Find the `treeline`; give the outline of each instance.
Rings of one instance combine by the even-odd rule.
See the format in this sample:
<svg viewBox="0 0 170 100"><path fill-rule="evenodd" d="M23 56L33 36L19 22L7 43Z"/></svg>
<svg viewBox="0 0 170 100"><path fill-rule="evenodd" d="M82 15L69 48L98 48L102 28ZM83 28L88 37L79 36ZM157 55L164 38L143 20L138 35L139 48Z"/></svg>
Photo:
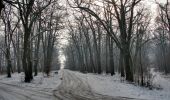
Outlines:
<svg viewBox="0 0 170 100"><path fill-rule="evenodd" d="M35 76L39 71L43 71L48 76L53 66L59 66L58 60L59 50L58 51L59 42L57 37L63 32L68 33L67 35L68 43L64 50L66 58L65 67L74 70L78 70L82 72L89 72L101 74L103 72L113 75L117 72L128 81L137 83L144 86L149 86L152 77L150 71L151 68L157 68L158 71L161 71L167 74L170 73L169 59L170 55L170 47L169 43L170 31L170 13L169 8L170 6L168 0L165 4L161 4L155 1L157 8L157 13L156 18L145 4L142 0L89 0L68 0L65 7L60 5L66 2L55 0L16 0L12 1L4 0L0 1L1 18L0 22L1 24L0 28L1 34L0 41L0 69L1 73L6 71L8 77L11 77L11 72L19 71L18 72L24 71L25 75L25 82L30 82L33 78L33 72Z"/></svg>
<svg viewBox="0 0 170 100"><path fill-rule="evenodd" d="M155 65L158 69L159 70L165 73L166 74L170 73L170 61L169 63L170 55L170 40L169 42L170 38L170 1L168 0L167 0L165 4L161 4L157 3L158 7L157 12L158 10L158 14L155 20L156 24L156 26L155 30L154 35L156 38L155 42L154 40L155 50L154 48L155 56Z"/></svg>
<svg viewBox="0 0 170 100"><path fill-rule="evenodd" d="M101 74L103 72L109 73L113 75L118 72L130 82L135 82L143 86L151 86L151 81L150 83L152 77L150 73L150 67L158 67L154 65L159 61L156 62L157 57L154 56L159 53L155 53L157 52L162 53L156 49L155 49L157 41L159 41L158 37L155 36L158 27L156 25L153 29L152 20L153 17L150 10L144 4L141 0L113 0L93 1L89 0L85 1L79 0L71 0L73 1L68 1L68 5L70 5L70 9L74 10L72 18L73 18L68 24L69 43L65 50L66 58L66 68L74 70L78 70L84 72L89 72ZM158 8L163 9L164 5L158 4ZM160 18L160 15L157 15L157 18ZM160 29L164 31L168 29ZM165 33L169 36L169 32ZM155 24L158 25L157 20ZM163 65L164 67L160 66L162 68L166 67ZM162 20L159 21L163 22ZM167 58L164 59L168 60Z"/></svg>
<svg viewBox="0 0 170 100"><path fill-rule="evenodd" d="M0 42L1 40L0 47L0 71L2 74L5 70L7 73L7 77L11 77L11 72L16 72L21 73L19 72L24 71L25 75L25 82L30 82L33 78L33 73L36 77L39 71L43 72L48 76L52 68L53 69L59 69L59 63L60 65L58 58L59 54L59 50L58 46L59 46L57 38L59 35L61 30L64 28L62 24L65 14L64 9L65 8L60 5L59 4L58 0L21 0L17 0L13 1L4 1L3 4L5 5L1 12L1 37Z"/></svg>

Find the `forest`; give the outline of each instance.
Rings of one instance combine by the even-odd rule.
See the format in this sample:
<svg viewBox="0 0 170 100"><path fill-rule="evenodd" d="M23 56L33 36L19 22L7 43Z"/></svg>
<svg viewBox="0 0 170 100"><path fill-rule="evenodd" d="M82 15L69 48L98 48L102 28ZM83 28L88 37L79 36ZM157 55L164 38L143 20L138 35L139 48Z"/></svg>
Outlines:
<svg viewBox="0 0 170 100"><path fill-rule="evenodd" d="M10 78L14 72L24 72L25 77L24 81L29 83L39 72L43 72L48 76L51 71L60 69L60 67L63 63L64 68L85 73L93 73L100 74L104 73L112 75L118 73L128 81L133 82L142 86L150 86L152 76L150 72L152 68L166 75L170 73L170 41L170 4L169 0L165 0L164 3L157 1L150 2L151 4L156 6L154 11L147 4L148 0L67 0L63 1L59 0L0 0L0 8L1 12L0 23L1 23L0 30L0 74L5 74ZM64 62L60 62L64 59Z"/></svg>

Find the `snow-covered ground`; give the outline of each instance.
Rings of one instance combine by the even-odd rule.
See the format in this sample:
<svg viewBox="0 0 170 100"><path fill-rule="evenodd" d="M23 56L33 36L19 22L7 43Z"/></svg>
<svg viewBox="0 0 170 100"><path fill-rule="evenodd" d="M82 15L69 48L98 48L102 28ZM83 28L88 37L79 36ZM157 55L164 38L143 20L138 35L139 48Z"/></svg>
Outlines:
<svg viewBox="0 0 170 100"><path fill-rule="evenodd" d="M12 74L12 78L7 78L6 75L0 75L0 82L3 83L14 85L21 87L23 87L31 89L39 90L49 92L51 92L58 87L58 86L61 82L60 76L60 72L59 74L54 74L56 73L52 72L49 77L47 77L44 75L42 74L44 73L39 73L37 77L36 75L31 83L26 83L22 82L24 81L24 73L19 73L21 74L16 73Z"/></svg>
<svg viewBox="0 0 170 100"><path fill-rule="evenodd" d="M118 74L114 76L106 75L102 74L104 75L86 74L82 74L78 72L75 72L77 76L78 76L84 80L85 80L89 83L93 90L97 92L98 93L111 96L121 97L136 98L150 100L170 100L170 80L166 78L163 77L160 73L156 72L152 72L154 75L153 84L161 87L163 89L158 90L156 89L150 90L147 88L142 87L133 85L134 84L130 84L125 81L121 81L120 76Z"/></svg>
<svg viewBox="0 0 170 100"><path fill-rule="evenodd" d="M12 75L12 78L6 78L6 75L1 75L0 78L0 82L14 85L26 88L33 89L40 91L52 92L53 90L57 91L60 89L60 90L64 90L64 88L67 88L67 90L74 90L75 87L78 92L79 88L75 86L80 86L84 87L84 86L88 87L93 90L90 92L94 93L95 92L99 94L106 95L118 98L121 97L129 98L133 98L149 100L170 100L170 77L168 76L164 76L160 73L158 72L154 72L152 69L151 72L154 76L153 83L154 85L159 86L163 89L158 90L156 89L150 90L147 88L136 86L125 81L121 81L120 75L117 74L113 76L102 74L104 75L90 74L83 74L78 72L66 70L67 71L59 71L59 74L55 74L53 71L50 76L51 77L46 77L41 73L38 74L31 83L26 83L22 82L23 78L23 74L18 74L16 73ZM66 92L62 93L60 93L62 97ZM63 80L63 82L61 82L61 81L61 76ZM86 89L82 88L80 88L84 91ZM58 86L62 88L61 89L59 88L58 87ZM63 91L59 91L60 92L55 92L58 93ZM73 92L77 93L76 91Z"/></svg>
<svg viewBox="0 0 170 100"><path fill-rule="evenodd" d="M66 70L62 70L62 81L58 88L55 90L54 91L54 95L62 100L140 100L140 99L124 98L120 97L116 97L100 94L99 94L92 90L91 86L88 84L87 80L85 80L74 72L72 71Z"/></svg>

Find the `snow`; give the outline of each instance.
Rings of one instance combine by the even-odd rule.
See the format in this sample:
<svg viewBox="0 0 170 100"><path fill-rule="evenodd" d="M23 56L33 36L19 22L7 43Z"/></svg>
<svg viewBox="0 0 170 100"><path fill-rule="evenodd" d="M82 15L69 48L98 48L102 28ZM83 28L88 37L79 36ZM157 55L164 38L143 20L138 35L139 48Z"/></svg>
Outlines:
<svg viewBox="0 0 170 100"><path fill-rule="evenodd" d="M116 97L120 97L135 98L149 100L170 100L170 80L167 79L163 77L160 73L152 71L152 74L154 74L153 84L161 87L163 89L157 90L159 89L155 89L151 90L147 88L128 83L129 82L124 81L121 79L119 74L117 74L113 76L102 74L104 75L86 74L82 74L78 72L75 72L77 76L78 76L84 80L86 80L90 85L94 91L100 94L112 96Z"/></svg>
<svg viewBox="0 0 170 100"><path fill-rule="evenodd" d="M147 88L128 83L121 78L119 74L112 76L104 74L101 75L89 73L87 74L83 74L79 72L66 70L64 71L59 71L59 74L55 74L53 71L49 77L44 76L43 73L39 73L38 76L34 77L34 80L30 83L24 83L23 80L23 73L17 74L19 73L16 73L12 74L12 78L6 78L6 75L1 75L0 78L0 82L3 83L10 84L26 88L38 90L39 91L48 92L52 93L53 90L61 89L57 87L61 87L62 91L65 87L69 90L77 90L79 93L79 89L78 86L82 86L82 89L85 91L84 86L89 88L93 91L99 94L110 96L118 98L120 97L131 98L141 99L150 100L169 100L170 96L170 77L162 74L158 72L155 72L152 68L151 72L154 77L153 80L153 84L154 86L158 86L162 89L153 89L151 90ZM61 82L61 81L61 76L63 80L63 82ZM65 94L65 92L61 95L61 96Z"/></svg>
<svg viewBox="0 0 170 100"><path fill-rule="evenodd" d="M46 76L42 73L38 73L38 76L35 76L32 82L30 83L25 83L24 80L24 73L19 73L21 74L16 73L12 74L12 78L7 78L6 75L1 75L0 78L0 82L3 83L14 85L16 86L28 88L38 90L49 92L51 92L59 86L61 82L60 75L62 74L58 73L60 74L55 74L55 72L52 72L49 77Z"/></svg>

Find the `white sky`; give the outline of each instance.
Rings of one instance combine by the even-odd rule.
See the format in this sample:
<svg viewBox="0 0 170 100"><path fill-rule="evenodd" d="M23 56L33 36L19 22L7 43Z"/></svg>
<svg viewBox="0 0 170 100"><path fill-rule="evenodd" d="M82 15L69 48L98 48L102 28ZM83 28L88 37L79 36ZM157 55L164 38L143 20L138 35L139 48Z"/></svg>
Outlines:
<svg viewBox="0 0 170 100"><path fill-rule="evenodd" d="M144 2L148 2L146 4L146 6L150 7L153 12L156 12L157 7L157 3L156 5L155 0L144 0ZM156 0L157 2L162 3L166 3L166 0Z"/></svg>

